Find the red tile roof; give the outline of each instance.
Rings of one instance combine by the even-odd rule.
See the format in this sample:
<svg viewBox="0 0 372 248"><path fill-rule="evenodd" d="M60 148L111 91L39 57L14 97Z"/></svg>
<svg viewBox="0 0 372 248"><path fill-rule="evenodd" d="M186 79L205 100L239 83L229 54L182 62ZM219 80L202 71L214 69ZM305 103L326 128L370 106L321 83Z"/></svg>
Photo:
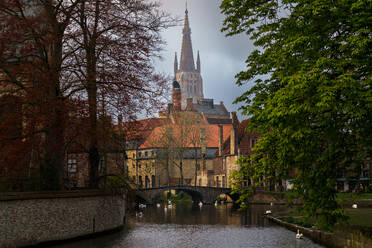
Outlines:
<svg viewBox="0 0 372 248"><path fill-rule="evenodd" d="M145 149L157 147L164 147L167 142L165 137L166 133L166 127L172 127L174 137L179 140L181 136L181 131L179 126L173 124L169 125L160 126L156 127L148 136L146 140L140 145L139 149ZM218 136L219 138L218 129L218 125L200 124L202 125L197 125L193 126L193 130L200 130L200 128L205 128L206 138L206 147L218 147ZM230 135L230 132L232 125L223 125L223 139L225 142ZM194 147L191 140L188 139L182 143L187 145L184 147ZM200 131L193 131L197 133Z"/></svg>
<svg viewBox="0 0 372 248"><path fill-rule="evenodd" d="M127 141L136 140L142 140L146 138L154 129L155 128L163 124L164 124L164 119L158 118L149 118L147 119L130 122L122 123L122 126L123 130L126 134L126 139ZM118 127L118 126L114 127L117 131Z"/></svg>

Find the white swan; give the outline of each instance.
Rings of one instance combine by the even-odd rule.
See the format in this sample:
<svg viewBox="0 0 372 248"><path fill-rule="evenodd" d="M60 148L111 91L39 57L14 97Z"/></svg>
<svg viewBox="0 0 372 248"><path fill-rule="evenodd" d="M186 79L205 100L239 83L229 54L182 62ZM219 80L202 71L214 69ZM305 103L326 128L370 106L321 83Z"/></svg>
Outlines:
<svg viewBox="0 0 372 248"><path fill-rule="evenodd" d="M217 206L218 204L216 200L214 205Z"/></svg>
<svg viewBox="0 0 372 248"><path fill-rule="evenodd" d="M352 208L357 209L357 204L353 204L352 207Z"/></svg>
<svg viewBox="0 0 372 248"><path fill-rule="evenodd" d="M301 239L303 235L304 234L300 233L299 229L297 230L296 239Z"/></svg>
<svg viewBox="0 0 372 248"><path fill-rule="evenodd" d="M202 207L203 205L204 204L200 201L199 203L199 207Z"/></svg>
<svg viewBox="0 0 372 248"><path fill-rule="evenodd" d="M271 214L272 213L271 210L266 210L265 214Z"/></svg>
<svg viewBox="0 0 372 248"><path fill-rule="evenodd" d="M158 209L160 207L160 203L157 203L156 207L157 206Z"/></svg>

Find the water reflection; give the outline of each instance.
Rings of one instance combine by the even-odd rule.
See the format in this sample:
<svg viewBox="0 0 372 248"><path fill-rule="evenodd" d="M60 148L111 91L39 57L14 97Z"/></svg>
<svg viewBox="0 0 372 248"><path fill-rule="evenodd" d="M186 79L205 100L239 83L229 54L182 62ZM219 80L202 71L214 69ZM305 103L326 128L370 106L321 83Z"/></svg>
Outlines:
<svg viewBox="0 0 372 248"><path fill-rule="evenodd" d="M285 206L275 206L259 205L249 206L247 210L242 212L238 211L230 204L221 204L216 207L213 205L204 205L200 208L197 204L185 203L178 203L173 205L171 209L167 208L167 205L162 205L159 207L152 207L139 210L144 213L142 218L137 217L135 221L145 223L152 223L163 224L170 223L184 225L216 225L251 226L268 226L272 224L267 219L263 218L263 213L269 209L274 212L285 211Z"/></svg>
<svg viewBox="0 0 372 248"><path fill-rule="evenodd" d="M121 232L92 239L63 245L57 247L62 248L92 247L95 248L126 248L131 247L146 248L153 247L164 248L168 247L173 248L195 248L199 247L208 248L233 248L237 247L284 248L292 247L299 248L315 248L322 247L307 239L296 240L294 232L289 231L274 224L263 218L263 213L269 209L274 213L286 211L286 206L251 205L245 212L239 212L230 205L204 205L200 208L198 205L184 204L173 205L169 210L164 204L159 207L153 206L142 209L143 215L141 218L133 212L128 220L128 229Z"/></svg>

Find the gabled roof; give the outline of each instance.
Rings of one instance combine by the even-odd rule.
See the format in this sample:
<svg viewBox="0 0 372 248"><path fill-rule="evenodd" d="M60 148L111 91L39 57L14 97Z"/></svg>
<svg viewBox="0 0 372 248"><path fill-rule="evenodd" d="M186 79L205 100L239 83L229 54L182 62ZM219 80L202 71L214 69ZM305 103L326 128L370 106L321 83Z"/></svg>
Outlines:
<svg viewBox="0 0 372 248"><path fill-rule="evenodd" d="M241 155L248 155L252 153L251 148L250 140L252 139L256 139L260 137L260 134L256 133L252 133L247 131L246 130L251 120L247 119L245 120L244 120L238 125L237 130L236 136L238 140L238 148L240 152ZM224 146L223 154L225 155L230 154L230 137L228 137L228 138L224 143L223 148Z"/></svg>
<svg viewBox="0 0 372 248"><path fill-rule="evenodd" d="M152 131L155 128L163 124L164 123L164 119L158 118L149 118L147 119L134 121L132 122L122 123L122 126L123 130L126 134L126 139L127 141L131 141L135 140L140 141L146 138Z"/></svg>
<svg viewBox="0 0 372 248"><path fill-rule="evenodd" d="M193 109L200 113L204 113L206 117L207 116L223 116L229 118L230 114L229 113L225 108L224 106L220 105L213 104L213 106L209 105L203 105L196 103L197 104L193 104Z"/></svg>

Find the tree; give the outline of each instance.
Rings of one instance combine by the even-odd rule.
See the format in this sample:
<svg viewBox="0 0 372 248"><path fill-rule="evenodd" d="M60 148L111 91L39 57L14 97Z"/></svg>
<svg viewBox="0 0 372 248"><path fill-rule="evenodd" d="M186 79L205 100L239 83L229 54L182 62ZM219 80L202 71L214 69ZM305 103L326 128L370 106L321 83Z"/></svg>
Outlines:
<svg viewBox="0 0 372 248"><path fill-rule="evenodd" d="M178 168L180 178L179 179L180 184L185 184L184 175L184 159L188 150L190 152L192 148L195 161L195 184L196 186L198 155L198 149L200 149L201 143L201 130L203 127L201 118L197 113L186 111L176 111L171 113L169 119L162 125L156 128L148 141L147 145L158 148L157 158L164 166L164 168L167 174L168 182L169 184L171 177L171 168Z"/></svg>
<svg viewBox="0 0 372 248"><path fill-rule="evenodd" d="M171 23L167 15L159 11L159 5L138 0L134 1L121 0L117 1L104 1L99 0L91 1L83 0L79 5L78 12L74 19L76 25L70 31L69 51L75 51L73 59L75 63L71 69L77 83L74 91L84 90L84 95L87 99L89 109L90 137L89 159L90 169L90 187L97 187L98 167L100 153L98 148L97 127L97 107L100 101L105 106L107 113L124 114L127 120L131 120L140 113L156 111L156 106L161 106L160 102L166 88L166 78L154 72L151 57L158 56L161 44L160 31ZM150 111L149 105L153 106Z"/></svg>
<svg viewBox="0 0 372 248"><path fill-rule="evenodd" d="M241 85L250 80L254 81L253 87L235 100L246 104L242 108L244 114L252 116L250 128L263 134L255 148L256 153L248 160L243 161L243 168L252 167L241 171L243 175L251 172L255 178L263 177L274 182L281 178L289 178L291 172L296 171L293 191L305 201L301 208L306 215L316 217L320 226L330 227L345 216L336 200L336 179L338 171L345 171L345 175L353 175L359 179L360 169L366 165L371 156L372 126L372 89L372 26L370 20L372 13L372 5L367 1L328 1L324 0L308 1L254 1L224 0L220 6L222 11L226 16L222 30L229 36L241 33L247 33L258 48L247 59L247 70L237 74L237 84Z"/></svg>
<svg viewBox="0 0 372 248"><path fill-rule="evenodd" d="M190 141L190 146L193 148L194 152L195 167L194 170L194 186L197 186L197 174L198 168L201 170L202 166L198 164L198 150L200 150L200 156L202 156L201 145L202 147L202 137L203 139L202 130L203 126L202 125L202 121L199 116L195 115L196 114L192 115L189 114L188 116L184 116L184 118L187 118L188 125L190 126L189 129L189 133L188 138ZM204 130L204 134L205 136L205 132ZM204 129L205 131L205 126Z"/></svg>
<svg viewBox="0 0 372 248"><path fill-rule="evenodd" d="M41 183L45 189L60 189L62 185L65 150L75 137L71 136L73 132L84 133L75 126L67 125L80 125L81 129L86 126L83 121L88 111L90 145L91 187L97 187L97 173L99 160L98 137L98 108L104 108L107 115L123 114L125 120L134 119L137 115L155 111L161 104L166 88L166 78L156 73L152 63L152 58L159 55L161 48L160 30L166 27L169 20L167 15L160 11L158 5L139 0L129 1L48 0L18 1L0 0L0 71L1 89L0 96L15 96L20 107L13 113L9 113L3 118L2 110L0 118L7 120L1 124L4 130L11 130L13 126L21 126L16 138L8 136L5 131L0 133L0 147L2 153L0 159L4 158L4 164L11 164L20 163L25 168L25 163L39 164ZM3 150L11 138L15 146ZM26 154L18 162L16 156L20 153ZM87 112L82 111L80 107L87 107ZM74 115L82 113L80 119Z"/></svg>
<svg viewBox="0 0 372 248"><path fill-rule="evenodd" d="M8 95L17 96L19 100L20 110L17 114L22 117L22 131L18 137L19 142L16 146L23 147L26 159L30 155L30 166L35 158L34 154L36 150L40 152L39 161L41 184L43 189L61 189L64 161L64 116L65 112L64 107L66 99L63 94L60 78L63 58L62 54L64 34L74 10L79 0L67 2L60 1L18 1L0 0L1 31L0 36L1 43L0 48L0 72L2 80L2 95ZM13 112L7 116L11 119ZM38 145L41 149L34 149Z"/></svg>

